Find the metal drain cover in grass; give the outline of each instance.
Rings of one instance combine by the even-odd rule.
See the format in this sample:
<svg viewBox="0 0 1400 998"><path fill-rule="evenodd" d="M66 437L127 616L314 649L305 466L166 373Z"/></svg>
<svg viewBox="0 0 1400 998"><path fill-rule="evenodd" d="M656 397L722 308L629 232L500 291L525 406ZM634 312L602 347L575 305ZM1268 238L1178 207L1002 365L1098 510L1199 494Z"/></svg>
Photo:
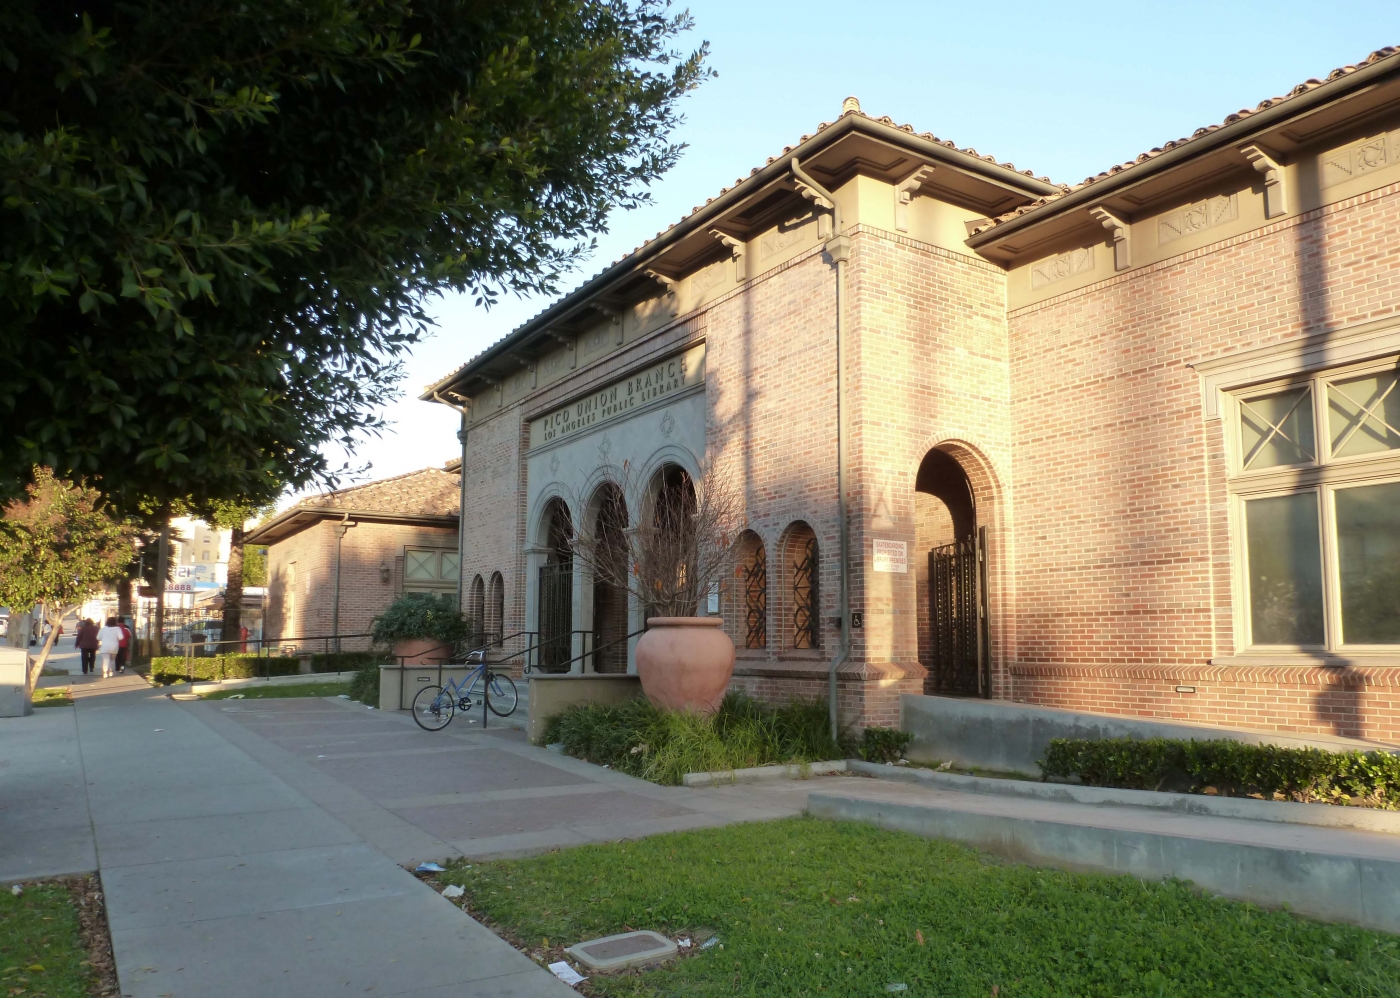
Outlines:
<svg viewBox="0 0 1400 998"><path fill-rule="evenodd" d="M658 962L675 956L679 949L672 940L653 931L645 930L624 933L582 942L565 950L596 973L626 969Z"/></svg>

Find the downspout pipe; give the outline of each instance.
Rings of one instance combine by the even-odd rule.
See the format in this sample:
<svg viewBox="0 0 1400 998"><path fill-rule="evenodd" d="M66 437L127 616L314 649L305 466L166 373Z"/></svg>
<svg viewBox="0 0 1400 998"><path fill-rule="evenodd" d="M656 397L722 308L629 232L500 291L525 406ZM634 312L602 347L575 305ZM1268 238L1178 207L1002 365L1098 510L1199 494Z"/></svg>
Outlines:
<svg viewBox="0 0 1400 998"><path fill-rule="evenodd" d="M457 434L461 447L461 463L459 470L458 572L458 608L460 611L464 601L465 561L465 532L464 525L466 490L466 468L468 437L468 411L464 407L460 412L460 428ZM476 622L479 628L482 622Z"/></svg>
<svg viewBox="0 0 1400 998"><path fill-rule="evenodd" d="M845 235L840 204L832 193L820 185L803 170L797 158L793 157L790 162L791 171L803 194L832 211L832 235L824 247L836 265L836 319L837 471L839 558L839 613L840 639L838 652L829 665L828 680L828 706L830 731L833 741L838 737L837 684L838 670L850 657L849 539L847 496L846 412L844 366L846 325L845 321L846 267L850 254L850 238Z"/></svg>
<svg viewBox="0 0 1400 998"><path fill-rule="evenodd" d="M454 403L435 391L432 395L432 399L457 411L460 416L460 425L457 437L461 446L461 464L459 468L458 575L458 609L461 610L465 594L465 519L466 483L466 467L468 440L468 426L471 404L469 400L463 399L463 404ZM477 627L481 626L482 622L477 622Z"/></svg>
<svg viewBox="0 0 1400 998"><path fill-rule="evenodd" d="M343 541L348 530L357 524L349 523L349 513L344 513L341 521L335 528L337 534L336 563L333 597L332 632L334 637L336 653L341 651L341 642L339 632L339 620L342 554Z"/></svg>

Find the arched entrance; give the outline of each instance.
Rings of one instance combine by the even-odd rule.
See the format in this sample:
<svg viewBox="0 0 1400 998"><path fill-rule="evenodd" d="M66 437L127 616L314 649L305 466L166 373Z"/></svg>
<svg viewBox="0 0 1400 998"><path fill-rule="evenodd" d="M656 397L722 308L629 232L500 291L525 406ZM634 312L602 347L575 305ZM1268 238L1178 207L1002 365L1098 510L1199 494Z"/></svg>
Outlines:
<svg viewBox="0 0 1400 998"><path fill-rule="evenodd" d="M628 523L625 497L616 485L608 483L600 487L593 503L595 510L594 535L598 548L592 588L594 654L592 664L593 670L600 673L626 673L628 665L628 590L623 583L628 573L628 554L626 532Z"/></svg>
<svg viewBox="0 0 1400 998"><path fill-rule="evenodd" d="M925 454L916 478L916 552L926 552L926 564L915 567L919 591L919 659L929 672L928 692L944 694L990 696L990 661L987 604L986 527L979 528L973 486L961 464L944 450L934 449Z"/></svg>
<svg viewBox="0 0 1400 998"><path fill-rule="evenodd" d="M550 500L545 516L546 555L544 564L540 566L538 595L539 667L544 672L568 672L572 651L573 613L573 580L572 525L568 508L561 499Z"/></svg>
<svg viewBox="0 0 1400 998"><path fill-rule="evenodd" d="M636 569L646 592L656 594L643 609L645 616L695 616L708 602L710 594L698 591L694 561L698 555L697 522L697 496L694 481L685 469L675 464L666 464L653 475L648 485L637 534Z"/></svg>

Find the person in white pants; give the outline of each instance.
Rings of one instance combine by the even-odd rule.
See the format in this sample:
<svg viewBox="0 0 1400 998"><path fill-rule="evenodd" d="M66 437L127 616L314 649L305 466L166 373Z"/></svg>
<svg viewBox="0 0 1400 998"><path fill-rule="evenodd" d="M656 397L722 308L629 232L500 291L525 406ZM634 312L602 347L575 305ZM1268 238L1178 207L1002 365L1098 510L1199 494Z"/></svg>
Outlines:
<svg viewBox="0 0 1400 998"><path fill-rule="evenodd" d="M98 632L98 656L102 677L106 678L114 674L114 663L119 650L122 637L122 631L116 618L109 617L102 628Z"/></svg>

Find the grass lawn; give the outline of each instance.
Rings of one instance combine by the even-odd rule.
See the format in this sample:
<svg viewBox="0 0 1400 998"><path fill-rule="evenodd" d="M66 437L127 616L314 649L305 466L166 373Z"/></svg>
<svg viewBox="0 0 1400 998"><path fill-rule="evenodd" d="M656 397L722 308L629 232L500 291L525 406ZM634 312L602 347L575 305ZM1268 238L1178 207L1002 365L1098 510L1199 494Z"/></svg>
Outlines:
<svg viewBox="0 0 1400 998"><path fill-rule="evenodd" d="M0 995L23 995L27 998L76 998L102 992L100 980L91 963L88 945L84 938L74 885L60 881L26 885L22 896L15 897L8 886L0 888Z"/></svg>
<svg viewBox="0 0 1400 998"><path fill-rule="evenodd" d="M37 708L41 707L64 706L71 705L72 701L69 687L44 687L33 690L32 705Z"/></svg>
<svg viewBox="0 0 1400 998"><path fill-rule="evenodd" d="M652 928L674 937L711 929L719 944L664 968L639 974L591 978L580 990L597 996L815 995L1021 996L1228 996L1236 998L1299 996L1400 997L1400 938L1350 927L1327 925L1197 894L1181 883L1144 883L1133 878L1069 873L1003 863L961 846L855 824L797 818L570 849L533 858L454 867L438 879L465 886L467 908L539 959L560 960L560 946L632 928Z"/></svg>
<svg viewBox="0 0 1400 998"><path fill-rule="evenodd" d="M335 696L348 692L349 684L345 682L306 682L308 683L252 685L239 688L200 694L201 699L220 700L236 696L248 699L268 698L318 697Z"/></svg>

